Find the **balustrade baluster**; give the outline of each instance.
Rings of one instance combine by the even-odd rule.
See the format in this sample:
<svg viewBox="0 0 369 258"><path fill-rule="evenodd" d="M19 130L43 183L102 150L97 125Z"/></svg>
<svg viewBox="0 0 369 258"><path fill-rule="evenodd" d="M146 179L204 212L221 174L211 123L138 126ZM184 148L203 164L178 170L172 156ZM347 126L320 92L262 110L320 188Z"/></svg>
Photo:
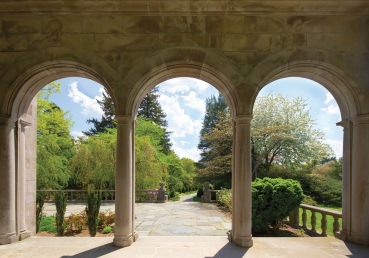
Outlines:
<svg viewBox="0 0 369 258"><path fill-rule="evenodd" d="M312 234L316 234L316 218L315 211L310 211L312 212L311 219L311 223L312 227L311 230Z"/></svg>
<svg viewBox="0 0 369 258"><path fill-rule="evenodd" d="M322 215L321 225L322 231L321 236L327 236L326 232L327 228L327 222L326 215L325 213L321 213Z"/></svg>
<svg viewBox="0 0 369 258"><path fill-rule="evenodd" d="M307 230L307 225L306 227L307 222L307 218L306 209L304 208L302 208L303 212L302 213L302 224L303 222L302 228L305 230Z"/></svg>
<svg viewBox="0 0 369 258"><path fill-rule="evenodd" d="M333 231L333 233L339 232L340 228L339 219L338 217L334 216Z"/></svg>

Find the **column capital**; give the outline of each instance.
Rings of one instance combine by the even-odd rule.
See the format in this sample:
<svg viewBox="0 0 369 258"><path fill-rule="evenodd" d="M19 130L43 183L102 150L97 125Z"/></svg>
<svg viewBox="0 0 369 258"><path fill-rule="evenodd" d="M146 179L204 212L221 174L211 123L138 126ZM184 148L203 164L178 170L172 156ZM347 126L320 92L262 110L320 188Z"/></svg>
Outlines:
<svg viewBox="0 0 369 258"><path fill-rule="evenodd" d="M350 126L351 122L349 119L344 119L346 120L343 120L339 122L336 123L337 126L340 126L344 128L342 129L346 129Z"/></svg>
<svg viewBox="0 0 369 258"><path fill-rule="evenodd" d="M15 126L15 121L16 123L17 119L13 118L0 115L0 125Z"/></svg>
<svg viewBox="0 0 369 258"><path fill-rule="evenodd" d="M250 115L238 115L240 116L236 116L234 120L236 124L236 126L239 125L243 125L247 124L248 125L250 124L253 117Z"/></svg>
<svg viewBox="0 0 369 258"><path fill-rule="evenodd" d="M25 127L30 126L33 124L29 122L24 120L19 120L21 126Z"/></svg>
<svg viewBox="0 0 369 258"><path fill-rule="evenodd" d="M369 125L369 115L360 115L362 116L358 116L350 120L353 122L353 126L365 125Z"/></svg>
<svg viewBox="0 0 369 258"><path fill-rule="evenodd" d="M114 118L117 122L118 126L119 125L131 124L133 122L133 118L129 116L115 116L115 118Z"/></svg>

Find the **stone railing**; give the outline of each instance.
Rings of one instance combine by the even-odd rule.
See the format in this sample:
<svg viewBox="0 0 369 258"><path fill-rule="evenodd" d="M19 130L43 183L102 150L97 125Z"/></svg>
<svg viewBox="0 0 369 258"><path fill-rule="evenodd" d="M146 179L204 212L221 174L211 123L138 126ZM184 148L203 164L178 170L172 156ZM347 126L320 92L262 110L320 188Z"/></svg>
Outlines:
<svg viewBox="0 0 369 258"><path fill-rule="evenodd" d="M164 183L160 183L161 188L153 190L135 190L136 196L135 202L156 202L163 203L167 201L167 197L165 194ZM64 192L67 197L67 202L86 202L87 198L88 190L37 190L37 192L42 192L46 193L45 202L54 202L55 193L60 191ZM115 201L115 190L101 190L102 196L102 202L107 203L111 202L114 203Z"/></svg>
<svg viewBox="0 0 369 258"><path fill-rule="evenodd" d="M342 213L340 212L330 210L314 206L303 204L301 204L300 207L302 210L302 216L301 214L302 221L302 225L300 225L300 210L298 209L290 213L288 224L296 228L301 228L305 230L309 235L316 236L327 236L327 216L332 216L334 220L333 225L333 233L335 237L340 238L340 228L339 219L342 218ZM316 224L317 220L316 215L317 212L322 215L321 223L321 227L322 231L318 233L316 229ZM308 219L310 219L311 225L310 230L307 226ZM308 210L311 211L311 216L308 218L306 211Z"/></svg>
<svg viewBox="0 0 369 258"><path fill-rule="evenodd" d="M206 203L217 202L218 200L218 194L220 190L211 190L210 188L210 184L209 182L205 182L204 185L203 196L201 197L201 201ZM212 193L215 193L215 200L212 199Z"/></svg>

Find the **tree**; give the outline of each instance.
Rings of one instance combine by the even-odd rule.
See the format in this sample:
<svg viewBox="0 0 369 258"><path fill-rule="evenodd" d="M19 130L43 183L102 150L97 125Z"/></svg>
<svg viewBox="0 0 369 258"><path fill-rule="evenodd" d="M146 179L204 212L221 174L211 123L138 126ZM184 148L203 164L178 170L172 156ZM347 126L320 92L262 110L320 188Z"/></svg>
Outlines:
<svg viewBox="0 0 369 258"><path fill-rule="evenodd" d="M86 123L93 124L93 127L88 130L89 131L83 132L86 136L91 136L96 135L99 133L105 133L107 132L107 128L116 128L116 123L114 119L115 110L113 101L109 93L107 92L103 92L103 98L101 101L97 100L98 103L101 107L104 113L101 118L101 121L97 120L96 118L88 119Z"/></svg>
<svg viewBox="0 0 369 258"><path fill-rule="evenodd" d="M315 160L320 160L324 157L332 156L333 152L328 144L323 143L324 137L324 133L314 128L315 122L311 117L307 108L306 100L304 100L300 97L291 100L280 94L277 95L259 96L254 104L253 119L251 125L251 134L253 170L254 178L257 178L257 170L261 165L267 173L271 164L275 161L287 166L293 164L303 164Z"/></svg>
<svg viewBox="0 0 369 258"><path fill-rule="evenodd" d="M198 146L198 149L202 150L200 162L208 160L207 156L206 151L209 147L210 143L209 143L204 135L212 132L216 125L219 121L219 116L223 116L227 113L229 113L229 109L227 104L223 96L219 92L218 99L213 95L205 100L206 110L201 131L200 132L200 138Z"/></svg>
<svg viewBox="0 0 369 258"><path fill-rule="evenodd" d="M40 91L37 96L38 105L37 108L37 117L38 121L37 126L37 189L61 189L67 186L70 174L70 170L68 168L68 161L74 155L73 140L70 136L70 129L73 123L69 113L64 111L54 103L49 100L50 95L56 93L60 92L60 83L51 83Z"/></svg>
<svg viewBox="0 0 369 258"><path fill-rule="evenodd" d="M147 94L141 103L138 110L138 116L147 120L151 120L153 122L157 125L163 128L165 133L161 136L160 144L162 147L162 151L166 154L171 152L170 133L166 130L167 126L167 122L165 119L166 115L162 109L158 100L159 95L158 92L158 87L155 87ZM102 101L97 100L97 101L103 110L104 114L102 115L101 120L95 118L86 120L93 125L94 126L87 131L82 133L88 136L96 135L99 133L106 133L108 128L116 128L116 122L114 119L115 110L114 103L109 93L103 93L103 97Z"/></svg>

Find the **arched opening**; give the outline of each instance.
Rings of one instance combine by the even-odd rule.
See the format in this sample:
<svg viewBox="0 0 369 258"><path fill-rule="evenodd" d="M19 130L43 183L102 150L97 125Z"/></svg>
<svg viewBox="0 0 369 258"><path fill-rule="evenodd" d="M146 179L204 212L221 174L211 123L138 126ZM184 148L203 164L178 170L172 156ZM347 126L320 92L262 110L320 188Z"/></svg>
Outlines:
<svg viewBox="0 0 369 258"><path fill-rule="evenodd" d="M304 222L304 230L312 234L316 231L333 236L337 229L333 227L335 219L341 224L341 220L323 212L319 213L318 209L313 211L316 223L312 229L311 221L312 211L307 208L306 204L341 212L342 208L342 167L343 133L341 127L337 127L336 123L341 121L341 114L338 106L333 96L326 88L312 80L299 77L286 77L270 82L260 90L253 109L253 120L251 124L252 134L252 154L253 178L272 178L293 179L299 182L306 197L302 202L302 208L296 216L298 221L291 220L294 226L298 225L303 211L308 220ZM291 194L289 201L293 202L293 196L299 196ZM322 222L323 214L327 221ZM322 223L327 228L322 229Z"/></svg>
<svg viewBox="0 0 369 258"><path fill-rule="evenodd" d="M6 92L7 102L2 107L2 114L9 114L10 118L4 119L10 134L15 136L6 138L8 153L9 170L7 176L7 191L5 191L2 200L8 205L9 209L6 209L3 222L5 223L9 233L5 241L21 240L35 234L36 228L35 210L36 194L36 145L37 119L36 94L46 85L56 80L70 76L79 76L93 80L103 85L110 91L108 83L94 70L84 65L68 61L55 61L41 64L28 70L15 81L10 91Z"/></svg>

